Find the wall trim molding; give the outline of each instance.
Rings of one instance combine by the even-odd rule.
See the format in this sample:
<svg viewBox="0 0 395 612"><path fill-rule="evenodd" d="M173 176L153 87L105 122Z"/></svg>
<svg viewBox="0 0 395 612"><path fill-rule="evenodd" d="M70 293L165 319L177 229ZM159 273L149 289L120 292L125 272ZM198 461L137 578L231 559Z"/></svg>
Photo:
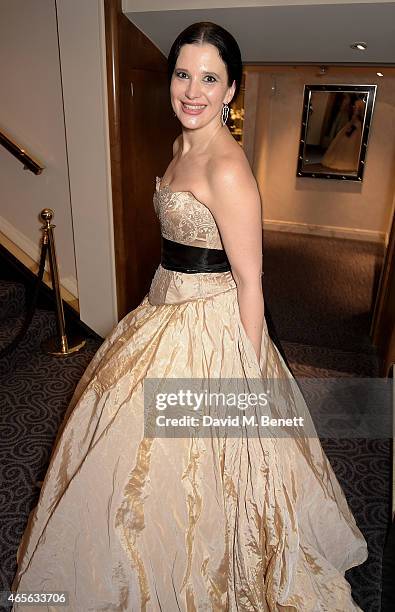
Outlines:
<svg viewBox="0 0 395 612"><path fill-rule="evenodd" d="M387 245L388 239L388 234L384 232L354 228L341 227L325 225L318 225L295 222L291 222L280 220L264 220L263 224L263 228L267 230L306 234L316 235L353 240L381 243Z"/></svg>

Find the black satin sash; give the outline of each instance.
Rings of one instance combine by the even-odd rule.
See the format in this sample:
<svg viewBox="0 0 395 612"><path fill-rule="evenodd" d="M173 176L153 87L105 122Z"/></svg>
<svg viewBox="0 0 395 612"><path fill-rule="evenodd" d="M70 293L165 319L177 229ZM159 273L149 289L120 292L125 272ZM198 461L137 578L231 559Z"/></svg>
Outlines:
<svg viewBox="0 0 395 612"><path fill-rule="evenodd" d="M188 273L213 272L225 272L231 270L230 264L225 252L223 249L213 249L191 246L166 239L162 235L162 241L161 264L163 268L170 270Z"/></svg>

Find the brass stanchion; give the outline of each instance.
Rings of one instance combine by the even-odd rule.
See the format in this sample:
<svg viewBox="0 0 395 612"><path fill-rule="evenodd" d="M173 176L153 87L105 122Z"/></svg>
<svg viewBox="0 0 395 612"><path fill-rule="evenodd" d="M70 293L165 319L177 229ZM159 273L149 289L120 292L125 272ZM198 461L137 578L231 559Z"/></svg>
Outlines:
<svg viewBox="0 0 395 612"><path fill-rule="evenodd" d="M85 345L86 341L81 335L75 335L68 339L65 330L65 322L62 298L61 297L58 268L56 255L54 235L53 230L56 226L51 224L54 214L53 210L49 209L43 209L39 215L44 223L42 228L44 231L43 242L48 245L51 282L55 294L56 306L56 320L58 337L52 337L42 342L41 346L43 350L49 354L56 356L63 357L79 351Z"/></svg>

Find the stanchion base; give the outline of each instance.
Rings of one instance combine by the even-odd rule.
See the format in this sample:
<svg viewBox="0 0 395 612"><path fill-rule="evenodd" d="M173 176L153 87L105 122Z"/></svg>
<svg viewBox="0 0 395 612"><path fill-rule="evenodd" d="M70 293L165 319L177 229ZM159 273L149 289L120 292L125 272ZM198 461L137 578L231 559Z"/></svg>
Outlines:
<svg viewBox="0 0 395 612"><path fill-rule="evenodd" d="M41 349L46 353L58 357L66 357L81 350L86 344L86 340L81 336L76 335L72 335L67 338L67 350L63 349L62 351L61 343L57 337L51 337L41 343Z"/></svg>

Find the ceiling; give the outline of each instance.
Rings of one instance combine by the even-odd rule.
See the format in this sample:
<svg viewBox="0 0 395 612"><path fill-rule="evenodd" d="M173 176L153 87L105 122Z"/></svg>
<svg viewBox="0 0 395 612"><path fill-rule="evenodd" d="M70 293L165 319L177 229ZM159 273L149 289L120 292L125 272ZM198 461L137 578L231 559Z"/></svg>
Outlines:
<svg viewBox="0 0 395 612"><path fill-rule="evenodd" d="M382 2L323 0L290 0L286 1L266 0L180 0L123 0L123 13L167 56L173 39L189 24L200 21L213 21L228 29L236 38L240 46L244 63L265 64L281 63L326 64L395 65L395 2ZM350 43L361 41L368 43L368 48L363 52L351 49Z"/></svg>

